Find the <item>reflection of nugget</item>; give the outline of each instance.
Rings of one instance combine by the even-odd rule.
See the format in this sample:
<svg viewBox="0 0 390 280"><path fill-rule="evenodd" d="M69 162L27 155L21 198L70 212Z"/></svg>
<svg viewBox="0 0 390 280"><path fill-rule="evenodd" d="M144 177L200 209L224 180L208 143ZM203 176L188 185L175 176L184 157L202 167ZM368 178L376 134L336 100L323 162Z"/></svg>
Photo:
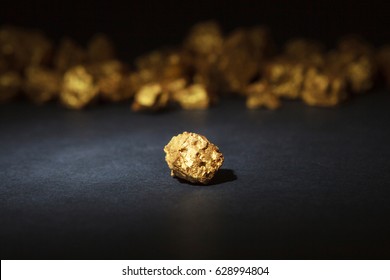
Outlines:
<svg viewBox="0 0 390 280"><path fill-rule="evenodd" d="M207 184L213 177L218 170L223 165L224 158L218 147L213 144L205 137L195 133L183 132L183 133L173 137L169 143L165 146L164 150L166 154L165 158L168 165L171 170L171 176L181 178L193 183L198 183Z"/></svg>

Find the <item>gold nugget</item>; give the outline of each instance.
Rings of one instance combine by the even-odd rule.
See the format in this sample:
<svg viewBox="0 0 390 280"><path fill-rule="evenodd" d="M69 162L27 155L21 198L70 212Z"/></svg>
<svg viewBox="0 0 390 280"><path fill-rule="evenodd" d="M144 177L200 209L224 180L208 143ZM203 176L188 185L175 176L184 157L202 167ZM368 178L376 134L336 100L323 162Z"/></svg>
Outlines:
<svg viewBox="0 0 390 280"><path fill-rule="evenodd" d="M59 73L47 69L42 67L37 67L31 66L26 69L25 74L24 90L27 97L31 99L34 103L38 104L42 104L56 98L60 90L61 82L61 77Z"/></svg>
<svg viewBox="0 0 390 280"><path fill-rule="evenodd" d="M0 73L0 103L6 102L9 101L17 96L20 90L22 84L22 80L20 76L17 72L11 71L3 73Z"/></svg>
<svg viewBox="0 0 390 280"><path fill-rule="evenodd" d="M171 177L178 177L193 183L207 184L213 178L215 174L222 165L224 160L224 158L218 147L213 144L205 137L195 133L183 132L183 133L173 137L169 143L165 146L164 150L166 154L165 158L168 165L171 170Z"/></svg>
<svg viewBox="0 0 390 280"><path fill-rule="evenodd" d="M92 101L97 96L98 92L98 88L95 83L93 76L88 72L84 66L79 65L68 70L64 75L60 97L61 102L66 106L73 109L81 109Z"/></svg>
<svg viewBox="0 0 390 280"><path fill-rule="evenodd" d="M308 70L304 84L302 95L302 98L305 103L311 106L329 107L338 105L346 99L347 95L345 89L345 80L341 77L332 73L322 72L315 68L312 68Z"/></svg>
<svg viewBox="0 0 390 280"><path fill-rule="evenodd" d="M135 95L133 103L131 107L133 111L148 111L146 110L153 111L159 110L167 106L169 99L169 92L163 89L160 83L151 83L143 86L139 89Z"/></svg>
<svg viewBox="0 0 390 280"><path fill-rule="evenodd" d="M57 51L54 57L53 62L56 69L62 73L66 71L70 68L86 62L87 60L87 55L85 50L75 42L68 38L63 38Z"/></svg>
<svg viewBox="0 0 390 280"><path fill-rule="evenodd" d="M200 84L194 84L186 88L176 91L174 91L173 96L173 100L179 103L182 108L187 110L200 109L207 109L210 104L210 97L204 85Z"/></svg>
<svg viewBox="0 0 390 280"><path fill-rule="evenodd" d="M272 89L266 81L259 81L261 82L254 83L246 87L246 92L247 96L246 103L247 108L251 109L255 109L263 107L273 110L278 108L282 105L279 98L272 90Z"/></svg>

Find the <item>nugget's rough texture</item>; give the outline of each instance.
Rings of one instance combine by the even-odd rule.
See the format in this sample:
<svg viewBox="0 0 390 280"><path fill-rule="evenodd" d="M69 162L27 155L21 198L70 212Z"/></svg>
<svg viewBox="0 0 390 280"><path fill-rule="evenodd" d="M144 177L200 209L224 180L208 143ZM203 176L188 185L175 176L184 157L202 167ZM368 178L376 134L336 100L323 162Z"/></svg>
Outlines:
<svg viewBox="0 0 390 280"><path fill-rule="evenodd" d="M165 158L168 165L171 170L171 176L181 178L193 183L207 184L213 178L215 174L222 165L224 160L224 158L218 147L213 144L205 137L196 133L184 132L183 133L173 137L169 143L165 146L164 150L166 154Z"/></svg>

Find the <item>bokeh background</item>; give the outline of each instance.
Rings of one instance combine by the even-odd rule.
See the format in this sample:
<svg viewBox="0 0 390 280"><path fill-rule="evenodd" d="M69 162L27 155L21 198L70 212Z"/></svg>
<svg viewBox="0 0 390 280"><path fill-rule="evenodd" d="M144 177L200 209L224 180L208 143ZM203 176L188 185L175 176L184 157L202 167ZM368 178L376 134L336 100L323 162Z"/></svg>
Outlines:
<svg viewBox="0 0 390 280"><path fill-rule="evenodd" d="M80 43L86 43L95 32L102 32L108 34L114 42L117 48L119 57L130 62L137 56L164 45L175 45L180 44L190 27L200 21L213 19L219 22L226 33L241 25L246 27L260 24L264 24L269 27L276 42L280 45L290 38L297 37L304 37L319 40L329 47L333 47L341 36L352 33L358 34L377 46L388 42L390 37L389 21L390 2L383 0L362 1L350 0L330 1L324 0L314 1L308 0L296 1L279 0L269 1L244 0L240 1L212 1L208 0L188 1L176 1L172 0L156 1L147 0L137 1L103 0L69 1L62 0L58 1L45 0L15 1L4 0L0 5L0 24L8 24L41 29L51 38L58 42L61 37L65 35L73 38Z"/></svg>
<svg viewBox="0 0 390 280"><path fill-rule="evenodd" d="M290 101L278 111L246 110L243 100L222 100L219 105L203 111L174 110L158 114L133 113L128 104L93 106L81 111L73 111L51 104L39 107L25 102L4 104L0 108L0 254L2 258L137 259L176 258L285 259L377 259L390 257L389 222L390 205L389 92L381 88L353 99L348 103L336 108L316 108ZM226 34L239 26L267 25L279 47L291 37L305 37L321 41L331 49L341 36L351 33L359 34L377 47L390 41L390 2L385 0L251 1L174 1L170 0L106 1L2 0L0 4L0 23L43 30L47 36L57 42L66 35L85 45L96 32L106 33L114 42L120 59L130 62L136 57L162 46L180 44L192 25L201 21L213 19L219 22ZM175 135L185 130L194 131L205 135L222 149L226 160L215 185L203 188L181 183L171 178L164 160L163 146Z"/></svg>

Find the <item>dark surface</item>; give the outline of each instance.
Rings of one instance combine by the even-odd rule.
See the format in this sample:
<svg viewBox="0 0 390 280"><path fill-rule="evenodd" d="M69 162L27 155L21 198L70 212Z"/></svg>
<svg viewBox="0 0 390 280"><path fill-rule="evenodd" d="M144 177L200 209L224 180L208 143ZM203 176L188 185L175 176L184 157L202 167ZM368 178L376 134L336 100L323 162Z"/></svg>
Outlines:
<svg viewBox="0 0 390 280"><path fill-rule="evenodd" d="M390 115L389 111L390 93L382 91L357 98L342 107L331 109L309 108L298 102L288 102L278 111L247 111L242 100L230 99L207 111L172 111L159 114L132 113L126 105L96 106L80 112L70 111L53 104L42 107L19 103L0 106L0 226L1 258L101 258L105 259L180 258L263 258L267 259L304 258L390 258L389 226L390 202ZM172 136L186 130L203 134L219 146L225 157L225 163L212 186L203 187L190 185L171 178L164 157L163 147Z"/></svg>

